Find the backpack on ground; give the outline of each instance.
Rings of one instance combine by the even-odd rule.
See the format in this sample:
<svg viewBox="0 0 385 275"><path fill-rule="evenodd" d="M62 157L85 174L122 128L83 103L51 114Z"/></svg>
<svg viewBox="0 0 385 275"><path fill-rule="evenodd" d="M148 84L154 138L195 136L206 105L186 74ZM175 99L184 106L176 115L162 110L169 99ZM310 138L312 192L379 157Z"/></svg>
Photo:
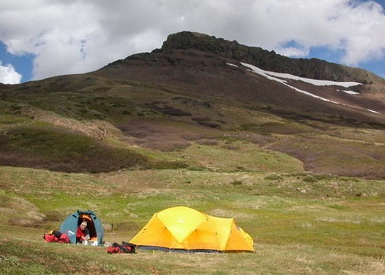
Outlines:
<svg viewBox="0 0 385 275"><path fill-rule="evenodd" d="M47 242L53 242L66 243L70 243L69 237L65 234L64 234L57 230L52 230L51 232L43 235L43 239Z"/></svg>
<svg viewBox="0 0 385 275"><path fill-rule="evenodd" d="M113 242L112 246L108 247L107 251L109 254L120 253L136 253L136 245L132 244L133 243L122 242L122 244L114 243Z"/></svg>

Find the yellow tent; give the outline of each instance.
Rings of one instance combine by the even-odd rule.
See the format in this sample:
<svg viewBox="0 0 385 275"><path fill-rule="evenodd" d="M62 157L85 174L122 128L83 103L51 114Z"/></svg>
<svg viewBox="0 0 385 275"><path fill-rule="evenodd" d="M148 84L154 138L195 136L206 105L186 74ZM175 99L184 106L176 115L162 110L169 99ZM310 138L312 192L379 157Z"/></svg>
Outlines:
<svg viewBox="0 0 385 275"><path fill-rule="evenodd" d="M181 206L166 209L154 214L150 220L129 242L143 248L174 250L203 251L254 251L252 238L240 228L236 226L233 218L222 218L210 216L193 209Z"/></svg>

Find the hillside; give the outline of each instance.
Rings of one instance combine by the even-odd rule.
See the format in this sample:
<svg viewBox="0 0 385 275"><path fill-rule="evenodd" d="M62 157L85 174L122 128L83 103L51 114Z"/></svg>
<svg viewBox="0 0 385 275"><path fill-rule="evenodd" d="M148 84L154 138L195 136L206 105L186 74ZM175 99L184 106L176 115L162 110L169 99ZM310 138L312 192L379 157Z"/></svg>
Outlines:
<svg viewBox="0 0 385 275"><path fill-rule="evenodd" d="M85 74L60 76L18 85L0 85L1 120L0 125L0 165L38 168L71 172L105 172L123 169L165 169L182 168L215 171L253 171L284 172L303 171L372 178L385 178L385 81L369 72L319 60L290 59L255 47L249 47L203 34L183 32L170 35L161 48L149 53L136 54L112 63L97 71ZM308 78L322 81L316 85ZM325 80L331 81L325 86Z"/></svg>
<svg viewBox="0 0 385 275"><path fill-rule="evenodd" d="M170 35L161 48L148 53L136 54L109 64L99 70L85 74L67 75L16 85L0 85L0 266L0 274L181 274L345 274L384 274L385 150L385 80L364 71L318 60L293 60L256 48L202 34L183 32ZM254 239L255 253L170 253L138 249L136 254L107 254L105 245L99 247L44 242L42 235L58 227L67 216L79 209L94 211L103 224L105 244L131 240L156 212L174 206L187 206L213 216L231 218Z"/></svg>

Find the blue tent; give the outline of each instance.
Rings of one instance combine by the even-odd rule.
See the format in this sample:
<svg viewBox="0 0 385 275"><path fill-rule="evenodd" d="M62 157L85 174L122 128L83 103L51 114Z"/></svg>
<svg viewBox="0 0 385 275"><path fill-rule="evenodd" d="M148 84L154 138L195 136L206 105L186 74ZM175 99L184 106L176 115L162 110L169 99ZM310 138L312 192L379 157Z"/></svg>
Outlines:
<svg viewBox="0 0 385 275"><path fill-rule="evenodd" d="M67 234L70 240L70 243L76 244L76 231L78 227L82 221L87 221L87 227L90 233L91 240L97 240L97 245L101 245L103 242L104 232L101 220L97 218L93 211L88 210L86 211L78 210L67 217L63 222L60 227L59 232Z"/></svg>

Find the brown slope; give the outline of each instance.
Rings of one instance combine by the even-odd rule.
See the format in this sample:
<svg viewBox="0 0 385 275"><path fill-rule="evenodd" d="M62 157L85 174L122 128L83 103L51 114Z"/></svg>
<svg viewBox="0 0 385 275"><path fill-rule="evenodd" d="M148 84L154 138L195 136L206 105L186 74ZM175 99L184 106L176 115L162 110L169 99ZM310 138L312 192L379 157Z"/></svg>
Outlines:
<svg viewBox="0 0 385 275"><path fill-rule="evenodd" d="M371 93L368 84L356 88L363 94L354 96L341 92L336 92L337 89L347 89L340 87L321 87L295 81L289 82L294 86L341 103L342 104L332 104L297 92L280 83L250 72L237 61L195 49L183 50L175 49L169 52L159 51L131 56L124 60L115 62L94 73L97 75L120 81L127 80L182 89L187 93L192 93L203 98L211 96L225 100L234 100L258 108L264 108L268 107L271 112L280 114L300 117L305 114L316 119L327 119L331 117L340 117L343 122L363 123L377 125L385 124L384 114L378 114L368 111L367 109L379 111L385 110L385 101L382 93ZM237 67L228 64L238 65Z"/></svg>

